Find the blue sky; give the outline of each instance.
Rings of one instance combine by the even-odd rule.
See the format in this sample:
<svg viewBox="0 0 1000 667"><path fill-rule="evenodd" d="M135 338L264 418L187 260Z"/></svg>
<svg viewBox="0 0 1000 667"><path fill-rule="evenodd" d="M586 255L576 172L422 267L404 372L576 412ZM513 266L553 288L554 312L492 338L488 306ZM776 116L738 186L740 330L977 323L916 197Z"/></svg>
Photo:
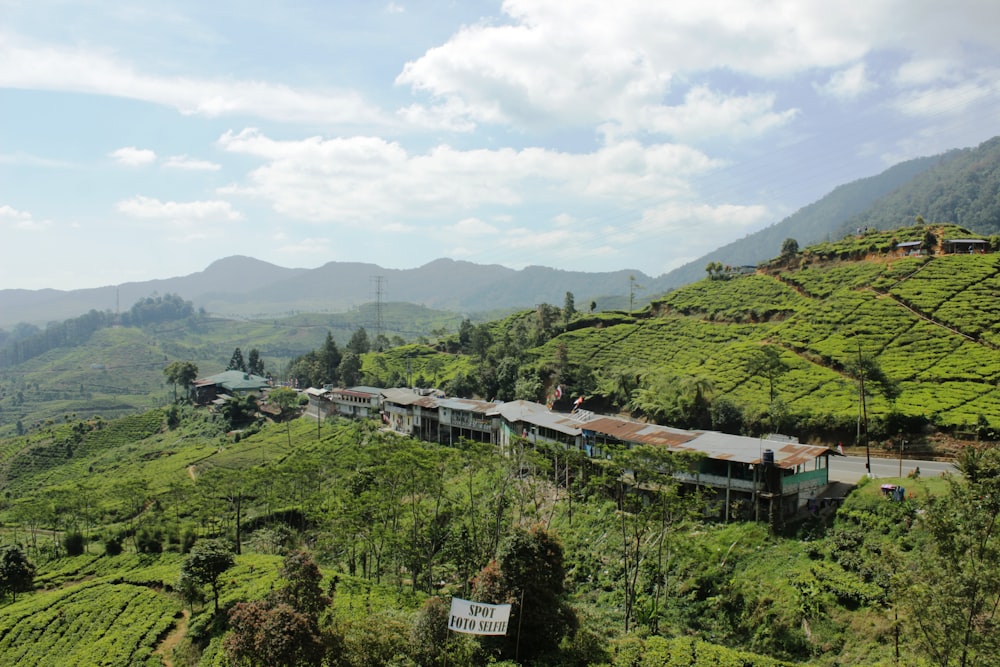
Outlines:
<svg viewBox="0 0 1000 667"><path fill-rule="evenodd" d="M1000 4L992 0L861 0L839 3L798 0L690 0L386 2L141 2L0 0L0 289L79 288L185 275L229 255L247 255L286 267L316 267L330 261L372 262L387 268L412 268L441 257L520 268L531 264L585 271L634 269L656 276L779 220L840 184L871 175L905 159L974 145L1000 133Z"/></svg>

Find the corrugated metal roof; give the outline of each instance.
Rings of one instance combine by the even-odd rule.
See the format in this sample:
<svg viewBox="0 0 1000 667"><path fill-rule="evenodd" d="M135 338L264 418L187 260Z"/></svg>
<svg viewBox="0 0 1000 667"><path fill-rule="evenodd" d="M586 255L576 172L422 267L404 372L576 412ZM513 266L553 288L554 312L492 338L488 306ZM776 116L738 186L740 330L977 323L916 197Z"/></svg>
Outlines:
<svg viewBox="0 0 1000 667"><path fill-rule="evenodd" d="M677 448L703 452L712 459L735 461L746 464L760 464L765 450L771 450L775 456L775 463L778 467L790 469L811 462L820 456L831 453L828 447L797 444L735 435L712 431L698 433L695 437Z"/></svg>
<svg viewBox="0 0 1000 667"><path fill-rule="evenodd" d="M470 399L452 398L437 398L435 402L437 406L455 410L482 413L487 413L492 412L499 405L493 402Z"/></svg>
<svg viewBox="0 0 1000 667"><path fill-rule="evenodd" d="M669 427L626 420L620 418L601 416L588 421L584 424L583 428L608 435L622 441L656 446L677 447L694 439L699 433Z"/></svg>
<svg viewBox="0 0 1000 667"><path fill-rule="evenodd" d="M373 393L366 391L360 391L355 388L349 389L338 388L330 391L331 395L336 396L345 396L366 399L371 399L379 396L379 393Z"/></svg>
<svg viewBox="0 0 1000 667"><path fill-rule="evenodd" d="M385 401L402 406L417 406L422 408L433 409L437 407L438 398L430 394L426 395L408 388L395 388L383 390L383 394Z"/></svg>
<svg viewBox="0 0 1000 667"><path fill-rule="evenodd" d="M266 378L261 376L249 374L239 370L230 370L215 375L200 379L195 382L195 386L203 386L215 384L224 388L230 391L249 391L258 390L270 386L270 381Z"/></svg>
<svg viewBox="0 0 1000 667"><path fill-rule="evenodd" d="M582 425L569 417L566 413L556 413L539 404L527 401L517 400L496 405L495 412L511 423L522 422L549 429L575 437L581 434Z"/></svg>

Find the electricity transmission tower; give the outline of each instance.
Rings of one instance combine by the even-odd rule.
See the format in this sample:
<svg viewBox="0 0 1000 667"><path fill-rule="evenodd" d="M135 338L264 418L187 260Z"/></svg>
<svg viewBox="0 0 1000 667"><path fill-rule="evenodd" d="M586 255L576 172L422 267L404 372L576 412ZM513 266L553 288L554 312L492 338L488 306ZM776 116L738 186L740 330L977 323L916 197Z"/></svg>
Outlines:
<svg viewBox="0 0 1000 667"><path fill-rule="evenodd" d="M381 340L383 340L384 331L383 310L383 299L385 291L385 280L384 276L379 275L371 277L374 286L375 300L375 342L379 352L383 351L381 348Z"/></svg>

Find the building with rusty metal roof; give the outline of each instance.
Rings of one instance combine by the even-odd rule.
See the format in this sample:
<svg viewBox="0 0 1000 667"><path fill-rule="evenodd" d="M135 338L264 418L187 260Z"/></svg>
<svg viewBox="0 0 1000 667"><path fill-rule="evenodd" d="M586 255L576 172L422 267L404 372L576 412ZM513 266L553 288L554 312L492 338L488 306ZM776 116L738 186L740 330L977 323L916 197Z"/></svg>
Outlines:
<svg viewBox="0 0 1000 667"><path fill-rule="evenodd" d="M365 387L331 391L334 400L363 401L370 415L377 391L383 423L398 433L448 445L465 438L506 448L518 442L553 444L580 451L595 459L609 459L614 452L644 446L700 455L692 468L674 473L682 483L705 493L720 519L766 517L774 523L795 512L829 484L827 459L833 452L828 447L804 445L774 436L755 438L712 431L690 431L614 416L596 415L586 410L564 413L530 401L495 402L448 397L413 389L379 389Z"/></svg>

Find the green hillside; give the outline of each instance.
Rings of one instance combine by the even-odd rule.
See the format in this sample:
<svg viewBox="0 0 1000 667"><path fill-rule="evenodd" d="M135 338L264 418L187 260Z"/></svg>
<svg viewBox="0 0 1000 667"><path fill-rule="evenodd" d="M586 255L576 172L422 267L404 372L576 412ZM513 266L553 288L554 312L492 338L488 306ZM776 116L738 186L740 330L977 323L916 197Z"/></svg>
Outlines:
<svg viewBox="0 0 1000 667"><path fill-rule="evenodd" d="M794 522L785 535L769 535L765 525L705 522L697 495L684 494L667 478L623 451L608 461L569 460L562 450L527 450L522 443L505 452L468 442L449 447L378 432L372 423L299 419L286 424L259 424L239 437L225 435L225 425L206 411L185 409L171 428L161 410L114 421L51 425L27 436L0 440L0 463L7 471L0 507L0 546L20 545L37 570L30 591L0 596L0 665L226 665L242 625L227 620L247 602L266 615L268 599L290 599L302 609L267 627L258 656L237 664L272 665L292 622L308 624L323 643L322 658L291 663L363 667L377 664L470 666L484 664L655 666L895 665L931 665L928 650L966 651L972 664L991 665L997 644L979 601L997 593L997 561L935 537L960 521L963 534L976 541L998 509L964 499L981 498L999 464L992 454L969 460L970 482L901 479L911 494L904 503L889 503L872 483L853 493L835 516L829 511ZM508 598L521 605L544 593L568 620L539 632L528 621L520 647L443 631L449 595L477 599L479 581L531 592ZM198 547L216 536L242 548L219 576L219 616L208 585L187 588L181 575ZM303 547L319 565L318 580L288 598L287 557ZM642 496L623 492L618 476L626 467L656 482ZM924 618L964 619L971 609L977 624L966 634L964 620L940 627L930 639L920 630ZM996 538L984 532L982 545L994 554ZM66 555L75 534L82 554ZM935 576L947 561L953 576ZM533 580L533 573L550 566L552 572ZM319 612L300 605L315 598Z"/></svg>
<svg viewBox="0 0 1000 667"><path fill-rule="evenodd" d="M1000 395L995 387L1000 376L1000 323L995 298L1000 282L1000 254L940 255L902 256L895 244L923 240L929 230L939 240L975 236L962 228L939 225L870 233L812 246L791 257L776 259L753 275L703 280L671 292L640 313L611 323L580 316L568 329L532 351L536 369L552 383L574 378L570 391L591 396L599 407L636 410L636 394L670 378L676 386L688 377L708 380L711 401L728 401L741 410L743 431L756 432L778 426L804 438L853 439L859 412L858 357L872 361L898 388L898 395L888 398L872 386L865 401L874 437L894 436L901 430L920 433L930 426L949 431L967 431L977 424L1000 428ZM608 382L625 374L639 378L630 400L612 398ZM681 426L702 427L681 404L674 411L666 404L658 420ZM759 367L762 354L772 354L781 368L771 381ZM579 381L581 369L592 378Z"/></svg>
<svg viewBox="0 0 1000 667"><path fill-rule="evenodd" d="M111 418L164 405L172 397L173 387L167 383L162 370L173 361L192 361L203 377L223 371L237 346L245 353L257 348L267 373L282 378L290 360L321 345L328 334L342 347L359 327L368 327L374 337L375 307L374 303L342 314L305 314L266 320L235 320L196 315L171 321L130 326L112 325L114 315L96 313L53 326L13 341L0 339L0 377L0 435L15 433L20 422L22 430L29 430L52 420L61 420L69 416ZM397 343L436 336L433 332L456 331L463 317L411 304L387 303L382 305L383 334ZM105 320L109 323L81 330L80 321ZM77 337L66 335L62 330L81 331ZM15 352L28 359L21 362Z"/></svg>

